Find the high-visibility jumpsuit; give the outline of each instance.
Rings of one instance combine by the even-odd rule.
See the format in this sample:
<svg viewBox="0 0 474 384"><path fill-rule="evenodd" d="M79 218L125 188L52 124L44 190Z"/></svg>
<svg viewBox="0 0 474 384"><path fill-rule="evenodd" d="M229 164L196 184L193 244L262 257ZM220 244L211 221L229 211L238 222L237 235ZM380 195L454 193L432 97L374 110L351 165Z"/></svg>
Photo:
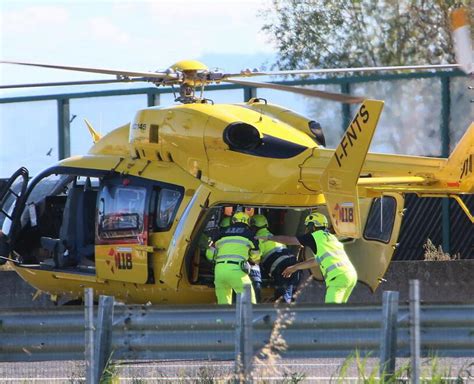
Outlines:
<svg viewBox="0 0 474 384"><path fill-rule="evenodd" d="M326 286L326 290L325 303L346 303L357 282L357 273L345 251L343 245L335 236L324 230L319 230L312 233L316 246L316 253L315 258L319 265L325 280Z"/></svg>
<svg viewBox="0 0 474 384"><path fill-rule="evenodd" d="M206 257L215 261L214 278L215 290L218 304L232 304L232 291L239 293L243 292L244 285L248 284L252 287L251 281L249 275L241 269L241 264L251 260L254 262L258 262L260 255L258 244L253 238L253 234L245 224L237 223L227 228L223 231L222 236L216 241L214 251L212 248L206 253ZM255 291L251 287L251 299L252 303L256 303Z"/></svg>

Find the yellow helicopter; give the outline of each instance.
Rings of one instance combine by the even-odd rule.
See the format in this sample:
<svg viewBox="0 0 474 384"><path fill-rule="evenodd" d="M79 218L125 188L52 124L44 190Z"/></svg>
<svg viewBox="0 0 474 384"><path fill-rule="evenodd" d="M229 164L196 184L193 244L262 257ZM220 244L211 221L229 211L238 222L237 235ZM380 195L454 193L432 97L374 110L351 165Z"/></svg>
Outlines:
<svg viewBox="0 0 474 384"><path fill-rule="evenodd" d="M346 240L345 248L358 272L359 280L375 290L384 275L396 246L404 208L404 192L433 197L449 197L455 199L473 223L474 217L459 196L473 193L474 122L468 129L448 159L367 153L383 107L383 102L354 96L245 80L240 78L273 75L334 73L405 69L450 69L459 65L336 69L225 73L210 70L199 61L180 61L164 72L139 72L20 62L5 63L116 75L118 81L148 81L157 85L178 87L177 105L138 110L133 120L102 137L87 122L94 144L86 155L68 158L39 174L28 184L28 171L22 167L13 175L0 195L0 214L5 217L0 235L0 255L31 285L53 297L80 298L85 287L92 287L96 294L112 295L126 303L214 303L213 267L205 258L206 247L202 240L217 230L223 217L239 210L265 213L274 233L294 234L302 231L304 218L310 210L318 209L329 216L335 232ZM257 98L239 104L215 104L204 98L205 86L223 82L284 90L349 103L362 103L335 151L325 148L324 136L317 123L288 109ZM271 281L267 281L262 298L268 302L273 296Z"/></svg>

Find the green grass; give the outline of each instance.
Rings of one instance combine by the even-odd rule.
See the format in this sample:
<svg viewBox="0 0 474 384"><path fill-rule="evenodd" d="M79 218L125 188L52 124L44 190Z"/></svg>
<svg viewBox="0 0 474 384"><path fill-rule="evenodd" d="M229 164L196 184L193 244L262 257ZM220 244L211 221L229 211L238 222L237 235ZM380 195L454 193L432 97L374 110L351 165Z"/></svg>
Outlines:
<svg viewBox="0 0 474 384"><path fill-rule="evenodd" d="M369 367L370 354L363 356L356 350L352 355L345 359L337 371L331 378L331 383L338 384L354 383L361 384L410 384L410 367L408 362L398 368L391 377L386 377L383 381L379 376L379 364ZM454 374L451 367L442 366L438 357L434 356L424 361L420 378L420 384L466 384L474 382L474 362L462 367L458 372ZM243 382L244 378L240 378L233 374L223 375L211 367L200 366L196 375L190 376L184 368L177 373L178 378L172 383L181 384L232 384ZM286 372L276 376L273 370L272 378L280 375L281 379L264 379L265 375L259 376L252 373L252 382L256 384L293 384L306 383L306 374L299 372ZM99 383L104 384L114 384L121 383L118 372L118 364L109 360ZM150 381L145 378L132 378L125 382L134 384L157 383L170 383L162 373L163 380ZM355 375L348 373L355 367L356 369L356 381L345 379ZM70 383L80 383L81 381L72 377Z"/></svg>

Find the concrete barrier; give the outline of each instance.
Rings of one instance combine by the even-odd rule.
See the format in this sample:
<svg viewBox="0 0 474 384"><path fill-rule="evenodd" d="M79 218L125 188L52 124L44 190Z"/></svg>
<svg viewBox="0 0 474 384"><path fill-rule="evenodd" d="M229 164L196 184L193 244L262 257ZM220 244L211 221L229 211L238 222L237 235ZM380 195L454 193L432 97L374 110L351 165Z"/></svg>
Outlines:
<svg viewBox="0 0 474 384"><path fill-rule="evenodd" d="M14 271L2 270L0 273L0 308L27 308L25 307L42 308L51 307L55 305L50 299L48 295L41 295L35 298L36 290L27 283Z"/></svg>
<svg viewBox="0 0 474 384"><path fill-rule="evenodd" d="M474 303L472 292L474 292L474 260L457 260L455 261L399 261L391 263L387 272L383 278L387 281L382 282L376 292L372 293L369 288L362 283L358 283L348 303L378 304L382 302L382 292L388 290L400 292L400 302L408 302L409 280L416 279L420 280L421 301L425 303ZM42 295L33 300L36 290L30 286L13 271L0 271L0 308L10 308L33 307L41 308L55 306L47 295ZM324 303L325 287L323 282L312 281L309 285L305 287L299 297L297 302L308 303Z"/></svg>
<svg viewBox="0 0 474 384"><path fill-rule="evenodd" d="M382 302L383 291L398 291L400 295L400 302L408 302L409 296L409 280L418 279L420 283L421 301L425 303L474 303L472 292L474 292L474 260L457 260L453 261L397 261L391 263L384 277L384 280L373 294L369 287L359 282L350 297L349 303L377 304ZM312 303L324 302L325 286L322 282L314 281L304 288L297 302Z"/></svg>

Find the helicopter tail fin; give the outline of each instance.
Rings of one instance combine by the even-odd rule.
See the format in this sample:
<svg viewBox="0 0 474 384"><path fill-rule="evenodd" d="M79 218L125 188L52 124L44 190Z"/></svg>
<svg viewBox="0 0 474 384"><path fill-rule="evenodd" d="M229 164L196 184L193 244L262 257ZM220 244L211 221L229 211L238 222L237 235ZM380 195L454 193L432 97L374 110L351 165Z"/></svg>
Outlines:
<svg viewBox="0 0 474 384"><path fill-rule="evenodd" d="M337 234L354 238L361 238L361 231L360 216L357 183L363 165L384 104L381 100L365 100L347 129L321 177L321 185L333 226Z"/></svg>
<svg viewBox="0 0 474 384"><path fill-rule="evenodd" d="M102 137L93 127L91 123L86 119L84 119L86 125L92 137L93 141L94 144L99 141Z"/></svg>
<svg viewBox="0 0 474 384"><path fill-rule="evenodd" d="M440 173L440 179L447 180L448 186L453 186L459 188L460 192L470 193L474 193L474 130L474 121L467 130L462 138L458 143L454 150L449 157L446 164Z"/></svg>

